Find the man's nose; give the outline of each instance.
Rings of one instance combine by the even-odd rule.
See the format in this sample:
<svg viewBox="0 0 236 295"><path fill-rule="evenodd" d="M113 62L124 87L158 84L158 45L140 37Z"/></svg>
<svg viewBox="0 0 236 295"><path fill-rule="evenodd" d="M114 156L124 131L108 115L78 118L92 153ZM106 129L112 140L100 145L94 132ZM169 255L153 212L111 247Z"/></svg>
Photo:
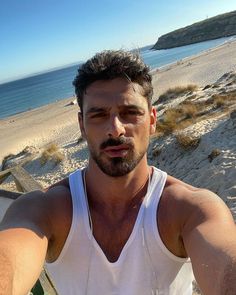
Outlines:
<svg viewBox="0 0 236 295"><path fill-rule="evenodd" d="M110 137L119 137L125 134L125 127L121 120L120 119L117 115L115 115L110 118L109 125L107 131L107 135Z"/></svg>

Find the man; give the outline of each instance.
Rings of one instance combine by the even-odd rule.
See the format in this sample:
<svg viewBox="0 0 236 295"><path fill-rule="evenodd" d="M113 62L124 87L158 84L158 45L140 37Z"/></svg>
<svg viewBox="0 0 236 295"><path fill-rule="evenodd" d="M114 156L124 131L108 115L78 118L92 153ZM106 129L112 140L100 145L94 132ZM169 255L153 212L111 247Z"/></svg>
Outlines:
<svg viewBox="0 0 236 295"><path fill-rule="evenodd" d="M88 166L71 174L68 178L53 186L46 192L35 192L27 194L16 201L7 212L1 224L0 241L0 294L26 294L37 280L46 257L48 271L59 293L65 295L84 294L115 294L119 295L144 294L184 295L191 294L192 267L197 281L204 294L213 295L236 294L236 233L234 221L228 209L220 198L208 190L195 188L178 180L147 164L147 151L150 135L155 132L156 120L156 110L150 105L153 91L148 67L141 61L138 55L122 51L105 51L88 60L79 70L74 83L80 108L79 119L80 128L83 136L87 141L90 154Z"/></svg>

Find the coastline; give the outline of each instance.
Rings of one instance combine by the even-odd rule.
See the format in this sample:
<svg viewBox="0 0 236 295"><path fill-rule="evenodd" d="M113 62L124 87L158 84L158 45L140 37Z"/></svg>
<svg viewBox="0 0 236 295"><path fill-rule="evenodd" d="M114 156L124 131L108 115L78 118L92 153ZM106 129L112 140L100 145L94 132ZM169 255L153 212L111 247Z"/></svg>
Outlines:
<svg viewBox="0 0 236 295"><path fill-rule="evenodd" d="M34 146L37 148L41 148L51 142L56 142L60 147L72 138L78 138L80 135L78 128L77 118L78 106L69 104L75 99L71 97L41 107L11 116L0 120L0 133L2 140L0 143L0 164L4 157L11 153L14 154L19 152L27 146ZM190 84L195 84L202 86L213 83L225 73L236 70L236 39L198 54L184 59L173 64L168 65L159 69L152 71L154 92L153 101L157 100L158 96L168 89L172 87Z"/></svg>
<svg viewBox="0 0 236 295"><path fill-rule="evenodd" d="M199 53L191 55L192 56L185 57L181 59L164 65L153 69L151 70L151 74L155 74L155 73L158 69L159 71L168 69L173 66L178 64L179 62L183 62L194 59L195 58L205 54L208 52L216 50L221 47L229 43L236 42L236 34L234 37L222 43L211 48L205 50Z"/></svg>
<svg viewBox="0 0 236 295"><path fill-rule="evenodd" d="M74 99L74 97L68 98L46 105L14 115L8 117L0 120L0 135L4 140L0 140L0 164L5 156L18 153L27 146L33 146L39 149L52 142L56 142L60 145L61 142L66 142L69 136L78 130L77 125L77 118L78 106L70 104Z"/></svg>
<svg viewBox="0 0 236 295"><path fill-rule="evenodd" d="M153 82L154 92L153 101L156 101L158 96L160 95L168 89L172 87L185 85L190 84L196 84L203 87L209 84L213 83L218 79L225 73L236 70L236 38L228 41L213 48L208 49L198 54L188 57L182 59L178 61L153 70L152 72L153 76Z"/></svg>

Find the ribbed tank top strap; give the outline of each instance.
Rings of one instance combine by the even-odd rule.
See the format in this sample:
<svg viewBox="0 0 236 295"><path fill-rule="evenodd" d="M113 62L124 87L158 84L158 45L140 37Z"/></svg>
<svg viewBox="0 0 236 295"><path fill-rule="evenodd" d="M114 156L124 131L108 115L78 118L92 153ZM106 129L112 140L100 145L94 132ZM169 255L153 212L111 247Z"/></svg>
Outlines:
<svg viewBox="0 0 236 295"><path fill-rule="evenodd" d="M152 180L151 178L150 185L148 195L148 197L146 201L146 207L148 208L151 206L155 206L155 204L157 209L157 207L162 194L166 181L167 177L167 173L156 168L157 167L152 167L153 169Z"/></svg>
<svg viewBox="0 0 236 295"><path fill-rule="evenodd" d="M65 255L73 239L73 238L78 230L81 231L81 222L82 212L81 198L83 198L84 194L83 185L82 174L82 170L76 170L76 171L69 175L69 183L71 196L72 204L72 221L68 236L61 252L57 259L54 262L50 263L45 263L48 268L48 269L53 268L60 264L62 262Z"/></svg>
<svg viewBox="0 0 236 295"><path fill-rule="evenodd" d="M84 169L79 169L69 175L69 183L72 200L73 206L73 214L78 212L77 211L79 210L79 206L81 202L81 197L84 196L84 190L83 179L82 174Z"/></svg>
<svg viewBox="0 0 236 295"><path fill-rule="evenodd" d="M50 264L47 265L51 265L55 266L61 262L71 243L76 231L81 231L81 224L82 212L81 198L83 198L84 194L83 185L82 174L82 170L76 170L76 171L69 175L69 180L70 190L72 202L72 221L71 225L70 230L63 248L57 260Z"/></svg>
<svg viewBox="0 0 236 295"><path fill-rule="evenodd" d="M84 212L85 213L84 207L85 199L84 191L83 176L84 171L83 173L84 167L83 169L79 169L69 175L69 181L71 196L72 199L73 213L72 225L76 225L78 229L82 230L82 226L84 224L85 220ZM83 227L84 230L86 228L84 227Z"/></svg>

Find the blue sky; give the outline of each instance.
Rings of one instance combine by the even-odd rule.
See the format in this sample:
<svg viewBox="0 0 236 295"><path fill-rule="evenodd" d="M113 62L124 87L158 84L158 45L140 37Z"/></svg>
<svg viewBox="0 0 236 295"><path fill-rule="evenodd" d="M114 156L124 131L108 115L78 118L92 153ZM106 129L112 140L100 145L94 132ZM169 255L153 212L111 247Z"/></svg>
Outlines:
<svg viewBox="0 0 236 295"><path fill-rule="evenodd" d="M165 1L153 0L83 0L0 0L0 83L8 80L12 80L23 76L87 59L96 52L106 49L127 49L136 48L155 43L160 36L173 30L222 13L236 10L236 0L184 0L180 1L174 0Z"/></svg>

